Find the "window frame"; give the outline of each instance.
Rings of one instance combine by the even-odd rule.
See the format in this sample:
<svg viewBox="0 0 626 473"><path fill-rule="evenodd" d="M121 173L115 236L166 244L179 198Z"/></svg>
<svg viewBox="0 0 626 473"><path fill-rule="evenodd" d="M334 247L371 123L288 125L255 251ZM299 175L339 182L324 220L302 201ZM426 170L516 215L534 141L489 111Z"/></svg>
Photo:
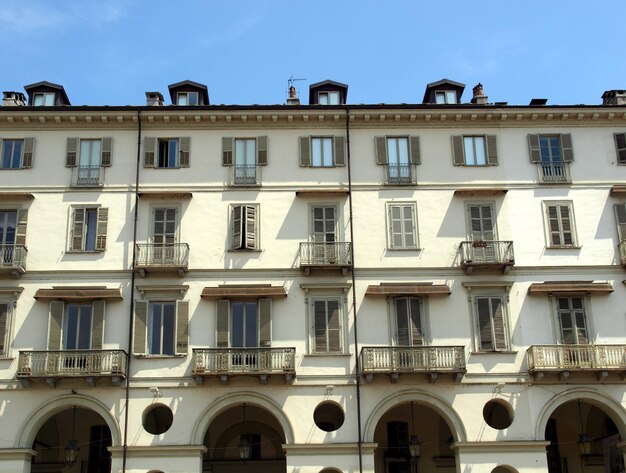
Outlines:
<svg viewBox="0 0 626 473"><path fill-rule="evenodd" d="M176 105L183 106L195 106L199 105L199 93L194 91L187 91L183 92L178 92L177 94L176 101ZM182 97L186 97L186 102L188 103L182 104L180 102ZM195 96L195 103L190 103L190 102L189 98Z"/></svg>
<svg viewBox="0 0 626 473"><path fill-rule="evenodd" d="M341 105L341 95L339 91L333 90L327 91L318 91L318 105ZM336 97L338 103L332 103L331 97ZM325 97L325 100L329 103L322 103L322 97Z"/></svg>
<svg viewBox="0 0 626 473"><path fill-rule="evenodd" d="M495 201L465 201L464 206L465 211L466 233L466 237L467 241L499 241L497 220L496 205ZM474 240L472 225L471 209L475 207L490 207L491 211L491 219L493 238L492 240ZM481 223L483 222L482 211L481 212Z"/></svg>
<svg viewBox="0 0 626 473"><path fill-rule="evenodd" d="M417 210L417 203L408 201L392 201L386 202L387 238L387 249L396 251L398 250L413 251L417 251L421 250L419 238L419 234ZM405 218L401 216L402 228L402 237L403 243L399 246L394 246L393 231L393 222L391 214L393 207L401 207L401 214L403 214L402 210L406 207L411 207L413 229L412 234L415 245L411 246L406 245L406 233L404 227Z"/></svg>
<svg viewBox="0 0 626 473"><path fill-rule="evenodd" d="M151 298L148 302L148 308L146 324L146 338L145 355L151 357L173 357L177 355L177 341L178 317L178 300L172 299ZM163 353L164 334L165 304L169 305L173 305L173 320L171 337L172 347L172 353ZM162 306L161 310L160 337L160 351L156 353L151 352L151 335L154 331L153 309L154 303Z"/></svg>
<svg viewBox="0 0 626 473"><path fill-rule="evenodd" d="M92 205L73 205L69 207L68 242L66 252L71 253L100 253L106 250L106 242L108 230L108 208L104 208L97 204ZM82 224L81 249L74 249L74 233L77 223L75 219L77 210L82 210L84 213ZM87 249L87 238L90 231L87 215L89 211L95 211L95 216L93 222L93 228L90 230L93 231L93 249ZM103 237L104 245L99 242L99 237Z"/></svg>
<svg viewBox="0 0 626 473"><path fill-rule="evenodd" d="M177 169L181 167L180 162L180 138L178 137L164 138L166 137L160 137L156 139L156 154L154 164L154 169ZM176 143L175 155L174 160L174 165L170 166L171 165L163 166L161 164L162 161L161 156L161 144L166 142L168 143L167 148L167 159L168 163L171 161L170 154L171 153L170 148L172 142Z"/></svg>
<svg viewBox="0 0 626 473"><path fill-rule="evenodd" d="M450 104L458 104L458 99L456 91L452 90L438 90L434 92L435 96L435 104L441 105ZM448 100L451 93L454 97L454 100L452 102ZM439 97L443 97L443 101L439 101Z"/></svg>
<svg viewBox="0 0 626 473"><path fill-rule="evenodd" d="M571 345L593 345L595 337L591 337L594 333L591 297L589 293L583 293L575 292L548 294L548 301L552 315L554 333L557 344L566 346ZM564 342L560 314L560 310L558 306L559 299L565 299L579 298L582 302L583 317L584 317L587 340L587 344L568 344ZM578 338L578 333L575 337Z"/></svg>
<svg viewBox="0 0 626 473"><path fill-rule="evenodd" d="M428 346L430 341L429 337L430 329L427 316L428 306L428 297L409 295L402 295L387 298L388 309L391 344L392 346L405 347L413 347ZM421 344L416 344L411 331L409 331L410 345L400 345L399 341L397 320L398 316L397 311L397 301L407 298L409 310L411 299L417 300L419 305L419 313L421 336Z"/></svg>
<svg viewBox="0 0 626 473"><path fill-rule="evenodd" d="M0 333L0 337L3 343L3 347L0 351L0 359L11 359L12 346L13 322L16 303L15 299L11 300L5 297L0 297L0 306L6 305L6 319L4 325L4 334Z"/></svg>
<svg viewBox="0 0 626 473"><path fill-rule="evenodd" d="M239 349L254 348L261 348L260 343L260 306L258 298L251 298L249 299L239 299L229 300L228 343L229 348ZM255 329L256 344L252 346L245 345L246 341L246 318L247 312L246 305L254 302L255 308L255 313L254 315L256 331ZM243 304L243 330L242 337L244 346L234 346L233 339L235 325L234 308L236 304Z"/></svg>
<svg viewBox="0 0 626 473"><path fill-rule="evenodd" d="M38 92L33 94L33 106L54 106L56 102L56 93L54 92ZM37 100L40 96L44 102L40 104L37 104ZM52 98L52 103L46 103L51 96Z"/></svg>
<svg viewBox="0 0 626 473"><path fill-rule="evenodd" d="M346 340L347 324L345 318L346 312L345 303L345 294L316 293L309 295L306 299L308 319L310 328L308 338L308 355L317 356L334 356L347 354L347 344ZM336 351L318 351L316 343L315 305L315 304L317 301L325 301L327 305L329 301L337 302L338 313L339 333L338 339L340 345ZM329 341L328 330L328 311L326 311L326 326L325 331L327 346Z"/></svg>
<svg viewBox="0 0 626 473"><path fill-rule="evenodd" d="M156 211L160 209L167 210L174 209L176 216L175 227L175 240L173 244L181 243L181 208L180 204L173 204L165 202L164 203L154 204L150 204L150 219L148 231L148 242L154 245L158 245L154 240L155 233ZM162 245L167 244L164 241Z"/></svg>
<svg viewBox="0 0 626 473"><path fill-rule="evenodd" d="M229 246L228 251L237 252L261 252L261 246L260 235L261 237L260 226L261 219L260 212L260 203L231 203L228 209L228 236ZM248 235L247 229L248 223L248 218L241 218L239 247L235 245L235 208L241 208L241 216L246 213L248 208L253 208L255 217L255 229L253 238L255 242L254 247L248 247L247 238L243 235Z"/></svg>
<svg viewBox="0 0 626 473"><path fill-rule="evenodd" d="M542 202L543 217L545 233L546 249L577 249L581 248L577 235L573 201L555 200L543 201ZM564 237L562 220L560 207L567 206L569 210L569 214L572 244L554 244L552 237L552 233L550 223L549 211L550 207L557 207L558 211L559 239L564 242Z"/></svg>
<svg viewBox="0 0 626 473"><path fill-rule="evenodd" d="M91 350L93 342L92 339L94 319L94 309L93 300L87 301L64 301L64 308L61 332L61 350L74 350L78 351L85 350ZM77 346L80 339L80 328L82 316L82 307L89 306L90 311L89 316L89 322L88 339L89 343L87 348L67 348L69 327L70 309L73 306L77 306L78 310L78 314L76 340L75 339Z"/></svg>
<svg viewBox="0 0 626 473"><path fill-rule="evenodd" d="M626 165L626 131L621 133L614 133L614 141L616 153L617 165Z"/></svg>
<svg viewBox="0 0 626 473"><path fill-rule="evenodd" d="M310 136L311 156L311 162L310 167L315 168L329 168L336 167L335 161L334 140L334 136L323 136ZM324 143L326 140L330 140L330 163L325 165L325 160ZM321 164L315 164L315 147L314 143L319 140L320 142L320 160Z"/></svg>
<svg viewBox="0 0 626 473"><path fill-rule="evenodd" d="M474 334L473 339L474 347L474 351L478 353L506 353L511 351L512 342L510 330L509 309L508 307L509 301L508 293L505 294L497 290L487 291L474 291L471 296L472 321ZM487 349L483 348L483 342L481 336L481 330L479 304L478 299L488 299L491 335L491 341L492 349ZM503 341L504 347L500 348L497 347L497 339L496 330L494 322L492 300L499 299L501 306L503 330Z"/></svg>
<svg viewBox="0 0 626 473"><path fill-rule="evenodd" d="M24 169L24 157L26 142L25 138L7 138L3 139L0 139L0 170L13 170ZM8 141L13 143L10 161L11 159L12 164L15 158L15 142L21 142L21 148L17 166L4 167L5 155L5 145Z"/></svg>
<svg viewBox="0 0 626 473"><path fill-rule="evenodd" d="M489 166L488 152L487 143L487 139L486 135L462 135L463 142L464 158L464 165L471 167L485 167ZM478 164L476 157L477 157L476 152L476 140L481 138L482 142L482 152L483 162ZM469 138L472 142L472 154L475 162L469 162L468 150L466 144L466 142Z"/></svg>

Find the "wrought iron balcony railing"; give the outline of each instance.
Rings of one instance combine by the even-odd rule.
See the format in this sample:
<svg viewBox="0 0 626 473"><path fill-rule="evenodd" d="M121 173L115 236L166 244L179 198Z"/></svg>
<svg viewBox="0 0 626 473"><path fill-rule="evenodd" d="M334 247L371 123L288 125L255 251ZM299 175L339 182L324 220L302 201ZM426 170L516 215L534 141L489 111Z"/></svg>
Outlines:
<svg viewBox="0 0 626 473"><path fill-rule="evenodd" d="M104 177L104 169L99 165L79 165L72 168L72 185L76 186L95 187L103 185Z"/></svg>
<svg viewBox="0 0 626 473"><path fill-rule="evenodd" d="M202 348L193 350L193 376L223 376L247 374L253 375L283 374L292 376L295 372L295 348Z"/></svg>
<svg viewBox="0 0 626 473"><path fill-rule="evenodd" d="M6 245L0 245L0 268L8 268L14 270L22 274L25 270L27 251L25 245L4 244Z"/></svg>
<svg viewBox="0 0 626 473"><path fill-rule="evenodd" d="M539 183L566 183L571 182L569 164L569 162L543 162L538 164Z"/></svg>
<svg viewBox="0 0 626 473"><path fill-rule="evenodd" d="M482 240L480 241L462 241L460 247L460 258L461 266L465 268L469 266L497 266L508 267L513 266L515 262L512 241L504 241Z"/></svg>
<svg viewBox="0 0 626 473"><path fill-rule="evenodd" d="M352 262L351 257L351 242L302 242L300 245L300 251L299 255L300 261L300 266L351 266Z"/></svg>
<svg viewBox="0 0 626 473"><path fill-rule="evenodd" d="M626 345L582 345L565 344L561 345L533 345L527 351L529 372L568 371L626 371Z"/></svg>
<svg viewBox="0 0 626 473"><path fill-rule="evenodd" d="M257 184L257 172L258 168L256 164L235 164L233 167L234 176L233 174L233 183L237 185L252 185Z"/></svg>
<svg viewBox="0 0 626 473"><path fill-rule="evenodd" d="M620 260L622 265L626 265L626 240L623 240L619 242L618 248L620 255Z"/></svg>
<svg viewBox="0 0 626 473"><path fill-rule="evenodd" d="M389 184L414 184L415 180L414 165L406 163L404 164L387 164L385 167L386 180L385 182Z"/></svg>
<svg viewBox="0 0 626 473"><path fill-rule="evenodd" d="M384 347L363 347L361 351L361 372L367 375L378 373L397 373L401 372L410 373L449 373L462 374L466 372L465 353L463 346L388 346Z"/></svg>
<svg viewBox="0 0 626 473"><path fill-rule="evenodd" d="M188 264L189 250L189 245L186 243L173 243L169 244L137 244L136 264L137 268L183 268L187 268Z"/></svg>
<svg viewBox="0 0 626 473"><path fill-rule="evenodd" d="M48 378L71 377L114 377L125 378L127 374L126 366L127 356L125 350L59 350L55 351L20 351L17 374L17 378Z"/></svg>

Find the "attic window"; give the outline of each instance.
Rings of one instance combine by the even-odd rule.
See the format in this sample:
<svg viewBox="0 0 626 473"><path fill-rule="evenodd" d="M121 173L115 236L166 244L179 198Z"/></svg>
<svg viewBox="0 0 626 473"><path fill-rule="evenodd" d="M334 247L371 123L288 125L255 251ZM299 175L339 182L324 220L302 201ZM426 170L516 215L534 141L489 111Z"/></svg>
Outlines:
<svg viewBox="0 0 626 473"><path fill-rule="evenodd" d="M436 104L456 104L457 102L456 95L456 91L435 91L435 98Z"/></svg>
<svg viewBox="0 0 626 473"><path fill-rule="evenodd" d="M177 95L177 105L198 105L198 92L179 92Z"/></svg>
<svg viewBox="0 0 626 473"><path fill-rule="evenodd" d="M55 102L55 93L37 93L33 95L33 106L54 106Z"/></svg>
<svg viewBox="0 0 626 473"><path fill-rule="evenodd" d="M331 91L327 92L318 92L318 104L323 105L339 105L339 91Z"/></svg>

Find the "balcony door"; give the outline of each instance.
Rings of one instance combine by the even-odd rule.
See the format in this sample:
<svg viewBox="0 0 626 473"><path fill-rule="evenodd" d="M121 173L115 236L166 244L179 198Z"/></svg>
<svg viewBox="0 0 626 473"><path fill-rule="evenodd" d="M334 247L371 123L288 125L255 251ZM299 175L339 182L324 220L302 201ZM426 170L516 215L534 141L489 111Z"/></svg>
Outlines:
<svg viewBox="0 0 626 473"><path fill-rule="evenodd" d="M313 262L317 264L335 264L337 260L337 250L336 246L337 236L337 210L336 206L314 206L312 209L312 233L311 237L313 244Z"/></svg>
<svg viewBox="0 0 626 473"><path fill-rule="evenodd" d="M230 336L230 346L233 348L257 348L259 345L258 327L259 329L257 303L256 301L250 301L248 302L231 302L231 308L232 312ZM257 367L257 356L255 351L249 352L243 350L239 353L235 353L231 355L231 366L242 369L253 369Z"/></svg>
<svg viewBox="0 0 626 473"><path fill-rule="evenodd" d="M390 183L405 182L411 182L411 171L409 155L409 143L407 137L389 137L387 141L388 167L388 179Z"/></svg>
<svg viewBox="0 0 626 473"><path fill-rule="evenodd" d="M424 341L421 318L420 299L416 297L398 297L393 300L393 306L395 329L395 333L396 355L393 361L395 367L402 369L413 369L425 366L423 356L425 352L412 349L411 347L422 346Z"/></svg>
<svg viewBox="0 0 626 473"><path fill-rule="evenodd" d="M7 264L11 264L13 261L13 254L16 237L17 217L17 210L2 210L0 213L0 246L2 258L2 263Z"/></svg>
<svg viewBox="0 0 626 473"><path fill-rule="evenodd" d="M80 140L80 153L78 167L77 184L82 185L98 185L99 183L102 140Z"/></svg>
<svg viewBox="0 0 626 473"><path fill-rule="evenodd" d="M153 211L153 229L151 238L153 247L152 262L158 265L165 265L174 264L176 261L177 245L177 208L170 207L168 208L155 208Z"/></svg>
<svg viewBox="0 0 626 473"><path fill-rule="evenodd" d="M495 214L493 205L489 204L467 205L468 231L468 237L471 242L472 260L478 263L482 262L486 263L495 261L495 252L496 250L494 242L497 238L494 217Z"/></svg>

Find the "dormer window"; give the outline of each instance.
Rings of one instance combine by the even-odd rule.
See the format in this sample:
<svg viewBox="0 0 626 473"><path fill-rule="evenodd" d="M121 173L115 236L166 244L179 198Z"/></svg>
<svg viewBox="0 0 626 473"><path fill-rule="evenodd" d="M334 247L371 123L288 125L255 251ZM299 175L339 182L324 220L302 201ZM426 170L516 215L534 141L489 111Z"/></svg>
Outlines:
<svg viewBox="0 0 626 473"><path fill-rule="evenodd" d="M199 97L197 92L179 92L177 95L177 105L183 105L181 106L190 105L199 105Z"/></svg>
<svg viewBox="0 0 626 473"><path fill-rule="evenodd" d="M318 92L318 104L323 105L339 105L340 101L340 96L338 91L331 91L327 92Z"/></svg>
<svg viewBox="0 0 626 473"><path fill-rule="evenodd" d="M33 96L33 106L55 106L55 93L35 93Z"/></svg>
<svg viewBox="0 0 626 473"><path fill-rule="evenodd" d="M456 95L456 91L436 91L435 96L436 104L456 104L457 102Z"/></svg>

